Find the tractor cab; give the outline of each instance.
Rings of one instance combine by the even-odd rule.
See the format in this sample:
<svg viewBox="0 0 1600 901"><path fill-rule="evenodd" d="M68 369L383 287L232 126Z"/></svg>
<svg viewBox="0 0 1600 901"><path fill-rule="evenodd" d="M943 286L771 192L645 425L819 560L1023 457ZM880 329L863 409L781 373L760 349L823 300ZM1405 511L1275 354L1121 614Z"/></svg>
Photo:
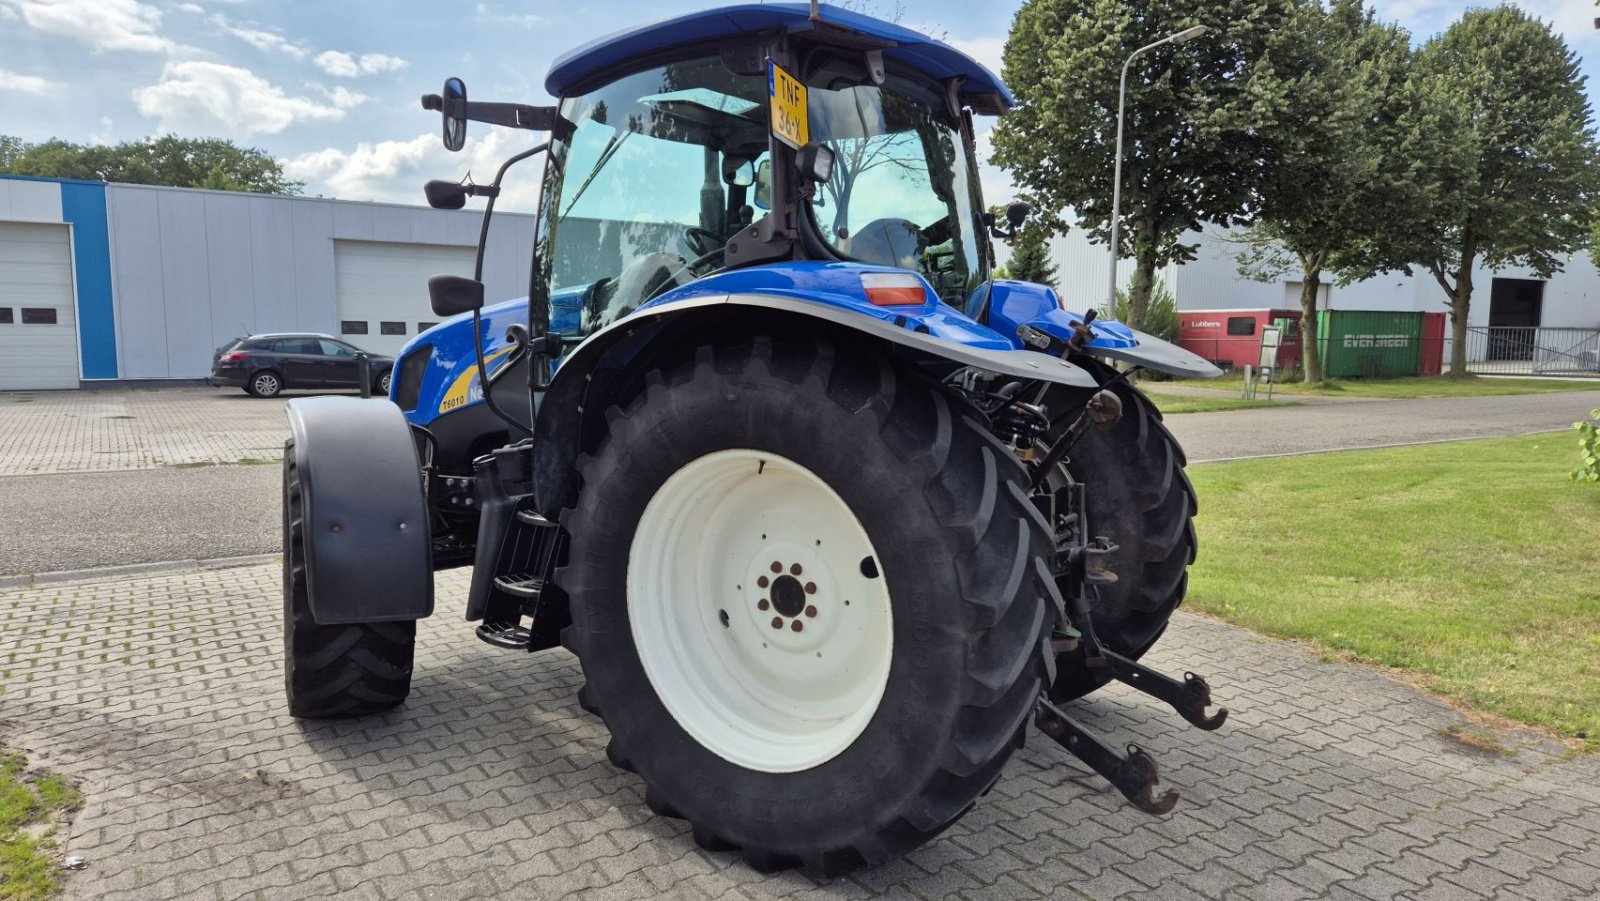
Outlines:
<svg viewBox="0 0 1600 901"><path fill-rule="evenodd" d="M685 58L611 76L597 86L564 96L558 110L567 133L554 143L544 189L552 292L584 286L583 305L555 322L556 330L589 333L705 275L776 260L856 262L906 269L924 276L942 299L958 307L987 276L990 262L968 126L950 82L838 40L789 38L781 31L764 40L740 36L714 45L682 48ZM766 53L795 59L793 73ZM745 55L761 64L737 65Z"/></svg>

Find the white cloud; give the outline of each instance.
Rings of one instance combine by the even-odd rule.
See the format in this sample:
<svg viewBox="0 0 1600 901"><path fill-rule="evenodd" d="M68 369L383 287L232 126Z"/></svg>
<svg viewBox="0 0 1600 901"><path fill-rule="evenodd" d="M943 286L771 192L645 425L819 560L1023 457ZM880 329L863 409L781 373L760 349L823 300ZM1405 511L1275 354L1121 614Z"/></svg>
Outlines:
<svg viewBox="0 0 1600 901"><path fill-rule="evenodd" d="M367 95L352 91L342 86L335 87L331 90L321 86L313 85L317 90L322 92L337 109L347 110L359 105L368 99Z"/></svg>
<svg viewBox="0 0 1600 901"><path fill-rule="evenodd" d="M295 59L303 59L308 55L308 51L286 38L276 33L229 23L220 16L215 16L213 21L223 20L217 23L228 33L263 51L274 51L283 53Z"/></svg>
<svg viewBox="0 0 1600 901"><path fill-rule="evenodd" d="M93 145L104 146L111 144L115 134L114 122L110 117L104 116L100 119L102 129L91 134L88 142Z"/></svg>
<svg viewBox="0 0 1600 901"><path fill-rule="evenodd" d="M245 138L257 133L276 134L298 121L343 119L348 108L366 98L350 93L328 92L330 103L304 97L293 97L246 69L203 61L186 61L165 65L159 83L137 89L131 94L141 115L158 119L158 131Z"/></svg>
<svg viewBox="0 0 1600 901"><path fill-rule="evenodd" d="M378 53L370 53L361 55L359 62L362 72L366 74L373 74L398 70L406 68L409 64L406 60L390 55Z"/></svg>
<svg viewBox="0 0 1600 901"><path fill-rule="evenodd" d="M192 3L181 3L176 8L180 11L191 14L199 15L205 12L204 8Z"/></svg>
<svg viewBox="0 0 1600 901"><path fill-rule="evenodd" d="M0 91L11 91L39 95L47 95L61 86L41 77L22 74L0 69Z"/></svg>
<svg viewBox="0 0 1600 901"><path fill-rule="evenodd" d="M317 55L313 62L327 74L337 77L352 78L364 75L400 70L408 65L406 60L385 54L377 53L364 54L358 57L342 51L328 50Z"/></svg>
<svg viewBox="0 0 1600 901"><path fill-rule="evenodd" d="M8 10L35 30L76 40L97 53L119 50L157 53L171 51L175 45L159 32L162 14L156 7L134 0L0 0L0 8Z"/></svg>
<svg viewBox="0 0 1600 901"><path fill-rule="evenodd" d="M337 77L357 77L360 73L360 68L357 62L350 54L339 51L327 50L317 55L314 59L314 63L327 74Z"/></svg>
<svg viewBox="0 0 1600 901"><path fill-rule="evenodd" d="M470 139L464 152L454 154L444 149L437 131L423 134L411 139L358 144L352 151L333 147L284 160L285 173L291 178L307 182L308 191L342 199L400 203L415 205L425 203L421 187L429 179L459 179L470 172L479 183L490 181L504 159L525 146L527 136L501 129ZM497 202L497 210L532 213L538 205L540 161L534 158L511 170L505 184L505 192Z"/></svg>
<svg viewBox="0 0 1600 901"><path fill-rule="evenodd" d="M477 15L480 20L491 23L508 24L516 25L526 28L532 28L541 21L539 15L505 12L498 10L487 4L479 3L476 8Z"/></svg>

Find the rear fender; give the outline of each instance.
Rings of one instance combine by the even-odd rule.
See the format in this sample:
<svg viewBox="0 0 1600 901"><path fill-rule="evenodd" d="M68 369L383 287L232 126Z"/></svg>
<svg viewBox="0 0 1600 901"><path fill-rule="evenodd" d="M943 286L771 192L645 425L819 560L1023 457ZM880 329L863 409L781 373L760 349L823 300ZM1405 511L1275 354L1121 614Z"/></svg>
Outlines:
<svg viewBox="0 0 1600 901"><path fill-rule="evenodd" d="M769 294L698 295L650 306L594 334L564 357L547 392L543 395L537 416L534 461L537 503L542 514L553 517L576 500L577 478L573 465L585 446L585 436L593 437L610 405L617 402L628 381L661 355L665 342L676 352L686 351L676 337L682 330L710 329L742 312L741 327L753 333L776 334L827 331L876 343L894 355L941 360L1021 379L1040 380L1091 391L1099 386L1088 372L1062 359L1029 351L964 344L916 329L914 325L863 315L840 306ZM661 333L671 327L670 343Z"/></svg>
<svg viewBox="0 0 1600 901"><path fill-rule="evenodd" d="M412 432L399 408L386 400L326 396L291 400L286 406L302 494L304 548L311 615L319 625L414 620L430 616L434 602L427 507Z"/></svg>

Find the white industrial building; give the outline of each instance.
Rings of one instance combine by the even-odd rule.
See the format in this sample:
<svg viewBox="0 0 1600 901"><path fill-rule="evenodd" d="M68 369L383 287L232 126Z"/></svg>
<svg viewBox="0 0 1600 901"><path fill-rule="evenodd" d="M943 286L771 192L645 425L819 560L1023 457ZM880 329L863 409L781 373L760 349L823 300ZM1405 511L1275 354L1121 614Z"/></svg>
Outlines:
<svg viewBox="0 0 1600 901"><path fill-rule="evenodd" d="M192 380L207 376L215 349L233 337L269 331L311 331L342 335L361 348L390 355L434 320L426 292L427 277L442 272L471 275L482 216L476 211L445 211L398 205L0 175L0 390L44 389L141 380ZM503 214L494 217L485 263L486 296L493 301L527 294L534 221L532 216Z"/></svg>
<svg viewBox="0 0 1600 901"><path fill-rule="evenodd" d="M1473 273L1474 289L1469 326L1486 326L1600 329L1600 274L1585 252L1571 256L1563 271L1544 281L1525 268L1510 268L1492 271L1480 265ZM1259 282L1240 276L1236 259L1242 248L1221 228L1207 228L1187 242L1200 244L1194 261L1166 266L1158 275L1173 293L1178 310L1298 309L1301 284L1295 272L1276 282ZM1391 273L1346 286L1328 284L1333 274L1324 272L1319 307L1324 309L1441 312L1448 310L1446 294L1430 274ZM1050 252L1057 271L1057 285L1069 306L1100 306L1105 300L1109 265L1106 245L1091 243L1085 230L1075 229L1051 239ZM1119 262L1119 281L1125 288L1132 276L1133 260Z"/></svg>

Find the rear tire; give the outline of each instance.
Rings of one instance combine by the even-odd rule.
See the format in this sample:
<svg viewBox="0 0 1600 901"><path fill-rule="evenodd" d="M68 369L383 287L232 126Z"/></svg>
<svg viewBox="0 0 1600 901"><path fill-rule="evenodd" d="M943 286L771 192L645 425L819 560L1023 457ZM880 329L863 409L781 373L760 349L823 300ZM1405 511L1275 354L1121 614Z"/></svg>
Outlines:
<svg viewBox="0 0 1600 901"><path fill-rule="evenodd" d="M246 385L245 391L254 397L269 398L275 397L281 393L284 386L281 376L276 372L269 370L263 370L251 375Z"/></svg>
<svg viewBox="0 0 1600 901"><path fill-rule="evenodd" d="M1110 389L1122 400L1123 417L1108 433L1090 432L1073 450L1067 467L1074 481L1086 484L1088 536L1105 535L1120 547L1108 560L1119 581L1101 588L1092 615L1097 636L1109 649L1137 660L1160 638L1187 591L1187 566L1195 560L1197 545L1192 521L1198 507L1195 492L1184 471L1186 459L1178 443L1162 423L1159 411L1143 393L1121 381ZM1088 694L1106 684L1110 677L1088 669L1077 651L1058 656L1058 675L1049 692L1053 700L1064 701ZM1090 371L1102 385L1117 376L1116 370L1095 360L1075 356L1072 362Z"/></svg>
<svg viewBox="0 0 1600 901"><path fill-rule="evenodd" d="M571 534L570 564L558 574L574 615L563 642L580 657L587 681L579 702L605 716L612 763L641 775L652 811L689 820L697 843L710 850L737 850L759 871L801 866L814 877L829 877L904 855L953 823L998 779L1043 689L1049 623L1046 525L1025 495L1023 470L1009 451L938 389L861 348L838 352L820 341L758 341L735 349L701 348L693 361L651 373L640 396L608 414L610 430L593 458L583 460L584 490L562 521Z"/></svg>
<svg viewBox="0 0 1600 901"><path fill-rule="evenodd" d="M295 461L294 440L285 443L284 464L284 663L286 696L291 715L304 718L351 717L388 710L402 703L409 693L414 651L416 621L322 625L315 623L310 610L305 565L302 490Z"/></svg>
<svg viewBox="0 0 1600 901"><path fill-rule="evenodd" d="M375 394L386 397L390 394L391 377L392 371L385 371L375 381L373 388Z"/></svg>

